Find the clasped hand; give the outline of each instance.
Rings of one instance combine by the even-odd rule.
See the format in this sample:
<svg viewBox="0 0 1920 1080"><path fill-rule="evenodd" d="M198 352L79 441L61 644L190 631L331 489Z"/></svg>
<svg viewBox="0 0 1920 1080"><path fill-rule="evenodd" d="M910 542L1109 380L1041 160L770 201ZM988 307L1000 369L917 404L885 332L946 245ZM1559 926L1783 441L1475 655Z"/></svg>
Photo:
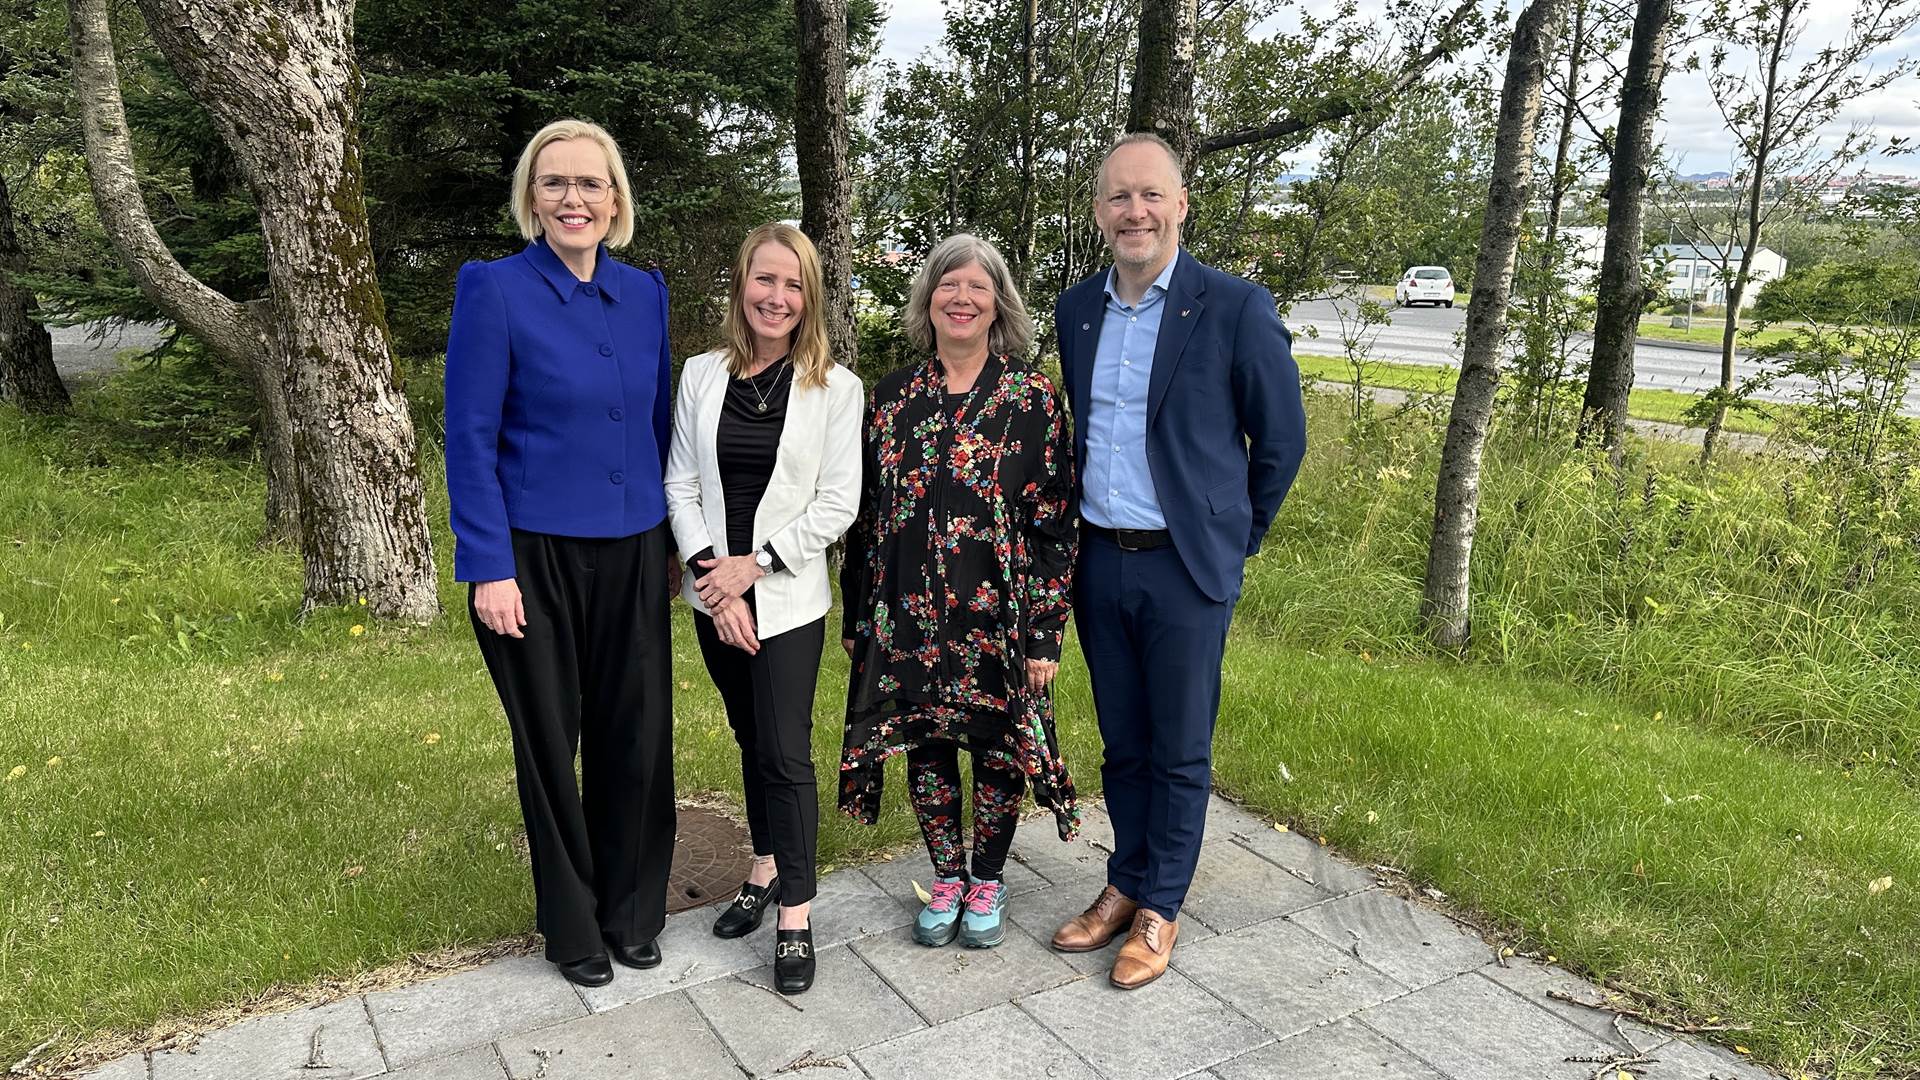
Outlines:
<svg viewBox="0 0 1920 1080"><path fill-rule="evenodd" d="M716 632L721 641L753 655L759 651L752 612L741 598L745 593L765 572L751 556L730 556L699 560L695 563L709 572L693 581L696 594L713 619Z"/></svg>

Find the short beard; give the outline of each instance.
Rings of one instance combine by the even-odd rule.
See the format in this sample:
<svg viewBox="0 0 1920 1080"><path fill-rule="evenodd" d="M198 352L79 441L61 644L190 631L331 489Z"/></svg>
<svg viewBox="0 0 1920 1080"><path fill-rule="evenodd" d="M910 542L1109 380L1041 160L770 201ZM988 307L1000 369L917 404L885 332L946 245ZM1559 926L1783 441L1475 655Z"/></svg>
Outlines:
<svg viewBox="0 0 1920 1080"><path fill-rule="evenodd" d="M1132 270L1145 270L1157 264L1165 255L1167 245L1163 242L1156 242L1143 258L1130 258L1122 254L1116 243L1109 242L1109 250L1117 264Z"/></svg>

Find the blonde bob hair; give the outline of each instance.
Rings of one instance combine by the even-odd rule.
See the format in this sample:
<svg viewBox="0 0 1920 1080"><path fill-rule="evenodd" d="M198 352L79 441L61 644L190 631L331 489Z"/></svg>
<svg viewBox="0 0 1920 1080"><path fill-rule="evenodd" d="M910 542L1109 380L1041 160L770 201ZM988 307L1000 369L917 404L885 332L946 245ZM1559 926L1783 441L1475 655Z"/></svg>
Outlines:
<svg viewBox="0 0 1920 1080"><path fill-rule="evenodd" d="M534 209L533 172L538 155L552 143L574 139L584 139L594 142L603 151L614 190L615 213L604 242L610 248L621 248L630 243L634 233L634 213L630 185L621 154L611 135L598 124L574 119L563 119L547 124L532 137L523 149L514 172L511 199L511 210L523 238L530 241L541 235L543 228Z"/></svg>
<svg viewBox="0 0 1920 1080"><path fill-rule="evenodd" d="M909 340L922 351L932 351L936 345L930 311L934 289L946 275L971 263L980 266L994 286L995 320L989 330L989 352L1025 359L1033 342L1034 325L1001 253L991 243L975 235L962 233L946 238L929 253L913 283L903 320L903 329Z"/></svg>
<svg viewBox="0 0 1920 1080"><path fill-rule="evenodd" d="M722 327L727 367L735 378L745 377L754 364L754 336L745 314L744 294L754 254L764 245L776 242L792 251L798 259L803 300L800 321L789 336L789 354L798 386L810 388L825 387L834 362L826 329L827 304L819 255L812 241L797 228L776 221L754 228L742 242L734 265Z"/></svg>

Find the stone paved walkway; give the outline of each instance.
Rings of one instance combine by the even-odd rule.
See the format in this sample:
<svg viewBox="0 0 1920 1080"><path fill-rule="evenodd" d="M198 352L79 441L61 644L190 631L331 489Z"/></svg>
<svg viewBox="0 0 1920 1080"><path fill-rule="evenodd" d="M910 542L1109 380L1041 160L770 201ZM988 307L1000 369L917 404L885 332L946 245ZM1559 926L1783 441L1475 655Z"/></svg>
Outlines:
<svg viewBox="0 0 1920 1080"><path fill-rule="evenodd" d="M672 916L661 939L665 964L647 973L622 968L607 988L577 990L538 957L513 958L420 984L246 1022L207 1037L192 1051L128 1057L91 1074L92 1080L537 1080L605 1080L646 1077L727 1080L783 1074L818 1080L1028 1080L1175 1080L1346 1080L1508 1080L1617 1078L1607 1062L1639 1055L1636 1074L1650 1080L1764 1080L1769 1075L1725 1051L1548 997L1549 989L1600 999L1598 991L1560 970L1517 959L1502 962L1482 939L1440 914L1384 891L1371 873L1217 799L1171 969L1158 983L1129 994L1112 989L1105 976L1114 951L1066 957L1044 946L1056 925L1088 904L1104 879L1105 815L1090 806L1083 840L1064 845L1038 820L1020 832L1008 876L1014 932L997 950L927 949L910 941L908 925L918 908L911 881L928 873L918 856L833 873L822 880L815 910L819 973L814 990L789 1000L770 990L771 924L743 941L712 937L713 907Z"/></svg>

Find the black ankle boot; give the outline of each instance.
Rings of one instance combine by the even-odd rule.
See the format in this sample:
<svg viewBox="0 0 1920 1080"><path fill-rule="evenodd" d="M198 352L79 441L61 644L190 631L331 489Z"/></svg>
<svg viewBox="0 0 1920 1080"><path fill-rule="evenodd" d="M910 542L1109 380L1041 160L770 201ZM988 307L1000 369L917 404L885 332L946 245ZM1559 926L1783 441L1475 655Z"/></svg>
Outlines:
<svg viewBox="0 0 1920 1080"><path fill-rule="evenodd" d="M774 970L776 988L782 993L790 995L805 992L813 984L815 972L815 955L810 925L806 928L795 930L777 930Z"/></svg>
<svg viewBox="0 0 1920 1080"><path fill-rule="evenodd" d="M771 906L779 888L779 880L776 876L766 886L742 885L733 902L718 917L713 927L714 935L723 938L739 938L759 928L767 907Z"/></svg>

